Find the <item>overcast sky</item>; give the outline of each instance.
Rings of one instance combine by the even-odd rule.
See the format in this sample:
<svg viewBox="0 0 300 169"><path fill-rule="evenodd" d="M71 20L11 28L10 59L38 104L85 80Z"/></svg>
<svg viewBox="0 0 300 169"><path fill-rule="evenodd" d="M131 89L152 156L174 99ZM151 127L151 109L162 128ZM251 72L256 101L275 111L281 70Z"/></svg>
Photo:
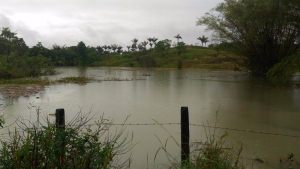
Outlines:
<svg viewBox="0 0 300 169"><path fill-rule="evenodd" d="M197 37L204 35L209 37L211 32L204 32L205 26L196 26L197 19L224 0L2 0L0 7L0 27L9 27L13 31L17 31L17 36L24 39L28 46L32 46L40 42L46 47L51 48L53 44L62 45L73 46L78 44L81 40L88 46L99 46L117 44L124 47L131 44L132 38L137 38L140 42L145 40L149 37L156 37L160 40L167 39L171 39L173 42L177 40L173 37L179 33L182 37L184 42L188 44L193 44L197 43L201 44Z"/></svg>

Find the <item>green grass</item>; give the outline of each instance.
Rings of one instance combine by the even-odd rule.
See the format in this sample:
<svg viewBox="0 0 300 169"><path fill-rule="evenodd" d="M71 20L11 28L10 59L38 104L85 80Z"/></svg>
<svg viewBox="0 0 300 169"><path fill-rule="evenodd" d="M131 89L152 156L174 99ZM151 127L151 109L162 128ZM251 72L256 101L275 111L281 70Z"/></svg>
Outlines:
<svg viewBox="0 0 300 169"><path fill-rule="evenodd" d="M183 68L194 68L217 69L233 69L236 67L242 67L242 60L235 55L223 52L219 53L215 50L204 47L194 46L187 46L187 51L183 54L184 58L183 63ZM157 53L150 49L143 54L139 53L143 56L148 55L155 58L156 63L156 67L161 68L177 68L177 65L179 57L177 54L177 49L171 48L168 53L163 56L159 53ZM119 55L114 57L109 66L107 61L103 61L95 63L94 66L102 66L125 67L141 67L139 63L135 59L131 53L125 53L127 54Z"/></svg>

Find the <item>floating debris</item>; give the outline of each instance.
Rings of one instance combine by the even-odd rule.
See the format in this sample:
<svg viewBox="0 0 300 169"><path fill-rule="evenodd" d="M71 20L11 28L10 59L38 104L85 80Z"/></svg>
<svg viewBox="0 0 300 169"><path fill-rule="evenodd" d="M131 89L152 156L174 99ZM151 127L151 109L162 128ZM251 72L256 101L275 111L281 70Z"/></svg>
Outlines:
<svg viewBox="0 0 300 169"><path fill-rule="evenodd" d="M12 98L25 97L29 97L29 96L37 93L45 89L43 85L39 85L33 84L31 85L8 85L0 86L0 93L4 98L5 99Z"/></svg>

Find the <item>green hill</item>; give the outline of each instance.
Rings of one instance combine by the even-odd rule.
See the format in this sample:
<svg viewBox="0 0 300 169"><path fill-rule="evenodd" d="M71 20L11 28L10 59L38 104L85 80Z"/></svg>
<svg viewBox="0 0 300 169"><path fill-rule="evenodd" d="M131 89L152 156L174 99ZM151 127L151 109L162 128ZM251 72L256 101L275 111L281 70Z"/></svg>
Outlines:
<svg viewBox="0 0 300 169"><path fill-rule="evenodd" d="M94 63L94 66L102 66L125 67L145 67L172 68L177 68L178 61L180 57L177 54L177 49L172 47L169 51L159 52L154 51L153 49L149 49L145 51L131 52L125 52L120 55L114 55L110 54L104 61ZM204 47L194 46L187 46L186 52L185 52L180 56L184 58L182 64L182 68L197 68L220 69L236 69L242 65L242 60L235 55L229 53L223 52L218 52L215 50ZM147 62L151 62L150 66L147 66Z"/></svg>

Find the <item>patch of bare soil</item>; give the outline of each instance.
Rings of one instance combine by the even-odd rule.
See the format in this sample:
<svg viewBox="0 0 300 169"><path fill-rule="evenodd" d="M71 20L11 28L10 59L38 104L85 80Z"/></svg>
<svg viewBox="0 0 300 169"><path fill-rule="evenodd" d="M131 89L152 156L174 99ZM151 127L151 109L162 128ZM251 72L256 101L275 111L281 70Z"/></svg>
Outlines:
<svg viewBox="0 0 300 169"><path fill-rule="evenodd" d="M3 97L4 99L11 98L25 97L29 97L31 95L38 93L43 90L44 90L45 87L41 85L31 84L33 85L0 85L0 93Z"/></svg>

